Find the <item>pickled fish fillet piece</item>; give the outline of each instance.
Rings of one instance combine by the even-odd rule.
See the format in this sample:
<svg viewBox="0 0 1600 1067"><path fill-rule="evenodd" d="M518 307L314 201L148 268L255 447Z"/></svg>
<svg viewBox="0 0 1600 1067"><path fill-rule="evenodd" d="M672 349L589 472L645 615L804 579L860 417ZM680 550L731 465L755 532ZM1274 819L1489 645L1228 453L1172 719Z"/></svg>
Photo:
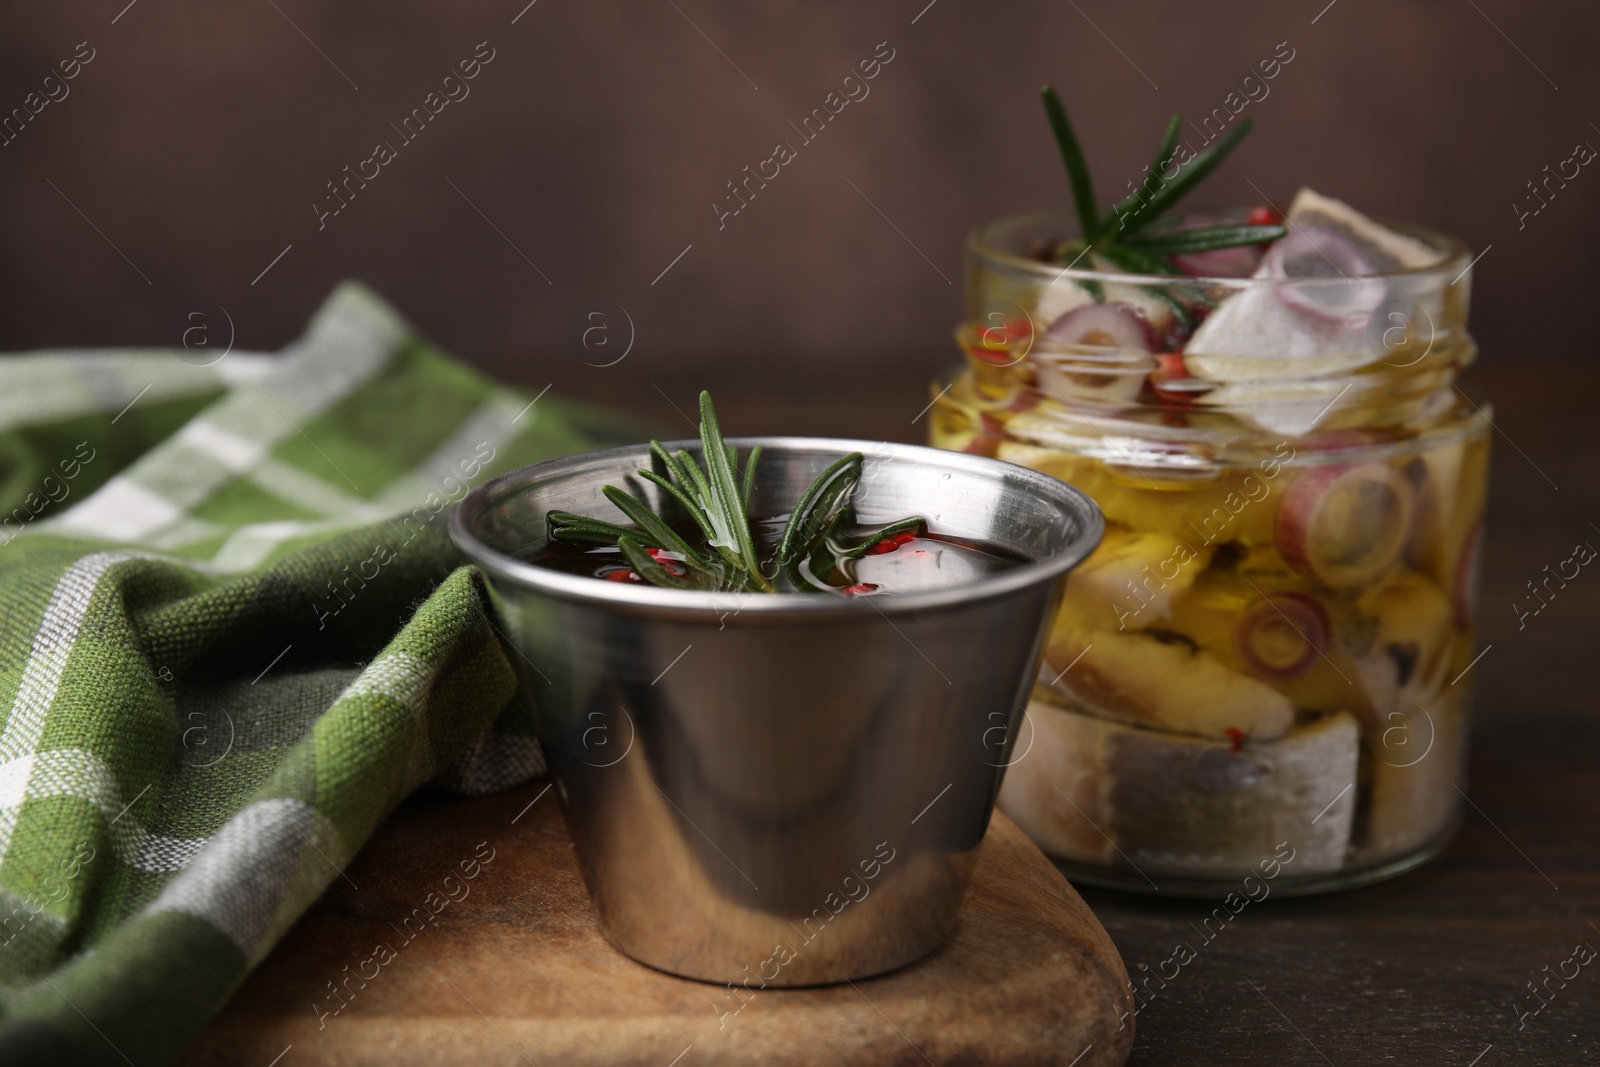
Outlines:
<svg viewBox="0 0 1600 1067"><path fill-rule="evenodd" d="M1295 196L1287 215L1287 223L1292 230L1316 227L1336 232L1356 247L1378 272L1419 269L1433 265L1443 258L1438 251L1421 241L1385 227L1340 200L1322 195L1307 187L1302 187Z"/></svg>
<svg viewBox="0 0 1600 1067"><path fill-rule="evenodd" d="M1376 274L1425 267L1441 261L1441 255L1425 243L1386 228L1342 202L1303 188L1295 197L1286 220L1290 232L1273 245L1253 277L1296 279L1282 287L1252 285L1225 301L1198 327L1185 349L1186 364L1194 375L1220 382L1233 382L1271 376L1262 360L1302 360L1314 363L1307 373L1338 374L1386 357L1389 350L1366 337L1370 315L1384 300L1388 287ZM1308 417L1283 411L1262 427L1281 433L1309 429ZM1308 407L1313 417L1319 408L1308 406L1303 397L1285 394L1281 407L1295 411ZM1272 396L1257 393L1249 399L1270 404Z"/></svg>
<svg viewBox="0 0 1600 1067"><path fill-rule="evenodd" d="M1447 688L1426 706L1416 705L1389 714L1382 731L1372 731L1369 811L1360 851L1376 858L1406 854L1428 843L1446 828L1456 808L1455 783L1460 780L1465 751L1466 726L1461 689Z"/></svg>
<svg viewBox="0 0 1600 1067"><path fill-rule="evenodd" d="M1296 379L1308 370L1327 375L1347 372L1382 358L1388 353L1378 345L1375 350L1367 345L1365 324L1358 327L1313 318L1285 303L1271 287L1252 287L1229 297L1197 328L1184 351L1185 365L1193 375L1220 383L1253 382L1286 374L1280 366L1267 367L1264 361L1299 360L1311 366L1294 368ZM1264 390L1253 395L1250 400L1300 399L1296 394ZM1208 394L1209 403L1223 403L1213 395Z"/></svg>
<svg viewBox="0 0 1600 1067"><path fill-rule="evenodd" d="M1373 706L1386 711L1391 708L1408 715L1433 699L1448 679L1453 632L1451 601L1434 582L1414 571L1402 570L1385 582L1364 592L1357 603L1360 611L1376 621L1375 647L1357 660L1358 682L1366 687Z"/></svg>
<svg viewBox="0 0 1600 1067"><path fill-rule="evenodd" d="M1030 703L1018 733L1021 756L1013 756L1014 763L1006 770L998 804L1048 855L1099 865L1109 864L1114 854L1113 844L1102 828L1110 824L1105 799L1111 783L1105 772L1104 751L1106 734L1126 728L1094 716L1077 714L1037 699Z"/></svg>
<svg viewBox="0 0 1600 1067"><path fill-rule="evenodd" d="M1470 556L1480 536L1487 480L1485 470L1488 457L1487 443L1481 439L1463 439L1423 449L1407 470L1418 485L1417 519L1410 554L1419 567L1455 598L1459 622L1471 618L1470 603L1473 585Z"/></svg>
<svg viewBox="0 0 1600 1067"><path fill-rule="evenodd" d="M1082 438L1073 436L1071 423L1043 410L1020 413L1007 424L1007 432L1021 440L1002 440L996 452L997 458L1035 469L1072 484L1092 496L1108 520L1139 530L1172 530L1198 552L1230 539L1254 545L1273 542L1275 505L1264 502L1277 471L1265 476L1257 469L1224 467L1200 456L1164 458L1127 453L1120 463L1080 453ZM1095 425L1106 427L1111 424L1099 420ZM1178 459L1190 461L1179 467Z"/></svg>
<svg viewBox="0 0 1600 1067"><path fill-rule="evenodd" d="M1112 525L1094 553L1070 573L1065 596L1079 625L1140 629L1160 624L1171 617L1173 599L1185 592L1208 565L1213 550L1207 545L1196 549L1180 538L1158 532L1134 530Z"/></svg>
<svg viewBox="0 0 1600 1067"><path fill-rule="evenodd" d="M1231 412L1250 425L1275 436L1296 438L1311 433L1334 404L1342 398L1348 387L1336 378L1276 382L1247 379L1221 384L1206 395L1208 405ZM1303 340L1305 335L1292 324L1282 324L1283 343L1272 346L1274 355L1292 358L1304 356L1321 358L1321 353L1296 351L1297 338ZM1349 353L1349 358L1339 357L1341 370L1352 369L1372 361L1382 355L1364 351ZM1200 365L1189 358L1188 367L1205 377L1211 377L1219 371L1214 364ZM1246 293L1232 299L1224 308L1243 301L1258 302L1259 295L1272 299L1271 294ZM1263 313L1269 317L1279 311L1269 308Z"/></svg>
<svg viewBox="0 0 1600 1067"><path fill-rule="evenodd" d="M1345 862L1354 814L1359 732L1355 720L1343 712L1295 729L1276 742L1247 745L1235 752L1233 746L1113 723L1035 699L1026 713L1035 737L1033 748L1007 770L999 805L1048 852L1061 858L1134 867L1157 879L1163 874L1219 875L1248 873L1285 841L1295 850L1286 868L1294 876L1338 870Z"/></svg>
<svg viewBox="0 0 1600 1067"><path fill-rule="evenodd" d="M1229 669L1197 645L1175 634L1080 628L1071 617L1072 605L1067 603L1048 638L1045 673L1053 688L1083 707L1113 719L1204 737L1223 738L1238 736L1266 740L1282 736L1293 723L1294 711L1289 699L1270 686Z"/></svg>

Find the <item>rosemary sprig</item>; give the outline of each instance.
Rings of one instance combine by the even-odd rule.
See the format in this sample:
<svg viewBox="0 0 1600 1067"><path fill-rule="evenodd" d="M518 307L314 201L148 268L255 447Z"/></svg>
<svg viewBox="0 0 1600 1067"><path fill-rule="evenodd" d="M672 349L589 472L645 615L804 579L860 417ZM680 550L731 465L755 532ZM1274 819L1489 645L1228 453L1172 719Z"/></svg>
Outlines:
<svg viewBox="0 0 1600 1067"><path fill-rule="evenodd" d="M1092 243L1101 237L1101 222L1092 183L1082 148L1060 97L1051 87L1047 86L1043 90L1044 105L1069 177L1084 239Z"/></svg>
<svg viewBox="0 0 1600 1067"><path fill-rule="evenodd" d="M648 583L668 588L778 593L777 577L781 574L796 591L834 591L806 575L808 561L813 575L842 567L848 576L853 562L886 537L926 525L921 518L907 518L880 529L860 545L845 547L835 538L853 520L852 500L862 474L863 455L855 451L834 462L809 485L792 511L780 536L771 574L764 572L751 531L750 507L761 446L751 449L741 471L737 450L724 441L709 392L700 393L701 461L682 450L672 454L657 440L650 443L651 452L666 473L641 468L636 472L693 520L705 545L695 546L641 499L613 485L602 487L605 497L634 524L630 527L568 512L552 511L547 515L551 538L565 542L615 545L636 573ZM675 573L650 551L667 552L683 563L683 574Z"/></svg>
<svg viewBox="0 0 1600 1067"><path fill-rule="evenodd" d="M1171 209L1219 166L1250 131L1253 122L1245 120L1212 145L1184 161L1170 178L1163 176L1177 149L1180 117L1173 115L1146 177L1131 194L1114 203L1109 211L1100 214L1084 152L1059 94L1049 85L1042 87L1043 103L1069 178L1082 239L1058 245L1056 258L1077 260L1086 252L1094 253L1123 270L1138 274L1169 275L1180 274L1168 257L1269 242L1284 236L1283 226L1227 224L1172 230Z"/></svg>
<svg viewBox="0 0 1600 1067"><path fill-rule="evenodd" d="M1126 239L1127 246L1162 255L1193 253L1272 241L1283 235L1284 227L1272 225L1224 224L1214 226L1147 234L1138 232Z"/></svg>

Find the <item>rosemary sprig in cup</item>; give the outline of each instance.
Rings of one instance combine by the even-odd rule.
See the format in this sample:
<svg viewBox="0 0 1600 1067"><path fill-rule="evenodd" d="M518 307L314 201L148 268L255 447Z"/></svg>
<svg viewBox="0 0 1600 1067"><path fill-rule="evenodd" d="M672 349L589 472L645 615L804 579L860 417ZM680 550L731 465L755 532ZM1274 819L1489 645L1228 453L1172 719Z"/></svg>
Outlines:
<svg viewBox="0 0 1600 1067"><path fill-rule="evenodd" d="M781 574L795 591L839 592L817 579L865 555L882 540L927 525L921 518L905 518L877 529L861 543L846 547L841 535L853 520L852 500L862 474L863 454L853 451L831 464L806 489L790 513L767 572L756 552L749 511L761 446L751 449L741 473L737 448L724 442L709 392L699 394L701 461L682 448L674 454L654 439L649 448L667 475L641 468L637 475L652 483L695 522L702 544L695 545L641 499L613 485L604 485L602 492L634 525L629 527L568 512L552 511L547 515L551 538L563 541L616 546L637 574L651 584L667 588L772 593L780 591L776 579Z"/></svg>
<svg viewBox="0 0 1600 1067"><path fill-rule="evenodd" d="M1226 224L1178 229L1170 210L1218 167L1250 131L1253 122L1246 119L1216 143L1172 167L1178 145L1179 115L1172 116L1155 158L1137 188L1102 214L1099 210L1083 150L1059 95L1048 85L1042 88L1044 105L1072 187L1074 204L1081 228L1081 237L1055 246L1053 258L1071 265L1091 254L1100 256L1122 270L1137 274L1174 275L1181 273L1167 257L1272 242L1286 233L1281 225Z"/></svg>

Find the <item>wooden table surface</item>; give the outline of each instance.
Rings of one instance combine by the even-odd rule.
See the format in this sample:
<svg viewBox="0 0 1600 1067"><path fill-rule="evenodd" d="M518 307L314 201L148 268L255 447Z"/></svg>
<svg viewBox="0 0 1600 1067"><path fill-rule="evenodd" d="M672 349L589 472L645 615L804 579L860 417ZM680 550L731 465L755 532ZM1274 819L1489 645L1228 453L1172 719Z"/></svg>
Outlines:
<svg viewBox="0 0 1600 1067"><path fill-rule="evenodd" d="M380 828L344 873L296 924L187 1052L180 1067L277 1064L281 1067L665 1067L812 1067L823 1064L993 1067L1073 1062L1075 1067L1121 1067L1135 1034L1123 1021L1132 1006L1127 977L1103 928L1042 853L1002 814L992 819L954 936L928 958L884 975L829 986L791 989L731 988L667 975L628 960L600 936L559 806L547 783L533 782L489 796L468 799L424 791L411 798Z"/></svg>
<svg viewBox="0 0 1600 1067"><path fill-rule="evenodd" d="M1513 606L1529 581L1567 557L1578 542L1600 543L1600 418L1593 410L1600 370L1510 368L1508 357L1469 376L1495 404L1495 434L1481 614L1473 741L1461 831L1440 859L1422 870L1384 885L1325 897L1269 901L1245 914L1145 1006L1139 1017L1133 1065L1432 1064L1466 1067L1600 1063L1600 959L1564 983L1553 977L1582 942L1600 949L1600 720L1590 666L1599 666L1600 574L1582 574L1520 629ZM713 382L725 429L732 434L806 433L922 441L927 380L940 362L931 358L926 375L879 371L807 386L775 362L751 379ZM1136 976L1165 959L1207 911L1198 901L1162 900L1086 888L1082 891ZM661 394L689 412L700 378L639 367L627 378L602 370L574 373L558 380L556 389L624 406L674 432L690 430ZM1553 991L1535 1001L1528 983Z"/></svg>

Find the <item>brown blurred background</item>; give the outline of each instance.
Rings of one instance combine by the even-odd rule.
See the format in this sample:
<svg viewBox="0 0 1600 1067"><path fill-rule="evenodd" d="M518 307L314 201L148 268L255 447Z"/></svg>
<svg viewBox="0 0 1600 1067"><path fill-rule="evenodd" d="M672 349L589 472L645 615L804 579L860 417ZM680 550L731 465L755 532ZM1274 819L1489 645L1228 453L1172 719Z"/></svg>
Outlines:
<svg viewBox="0 0 1600 1067"><path fill-rule="evenodd" d="M1456 231L1486 255L1475 273L1475 331L1489 361L1503 365L1590 355L1600 213L1600 172L1588 167L1520 230L1512 203L1583 140L1598 145L1600 6L1571 0L1310 0L1209 3L896 1L892 3L536 0L332 4L306 0L74 0L9 6L0 17L0 113L17 106L86 41L95 58L0 153L0 348L177 343L187 310L225 307L244 349L285 344L340 278L364 278L448 349L507 379L621 396L724 367L782 384L810 376L848 389L852 370L922 379L956 356L948 334L959 313L964 232L989 217L1066 203L1067 187L1036 97L1041 81L1058 84L1076 115L1105 199L1146 161L1170 112L1200 117L1285 41L1295 57L1246 112L1258 129L1201 196L1213 202L1257 201L1251 182L1280 199L1305 182L1369 211ZM802 146L791 128L886 40L895 57L814 143ZM409 145L392 129L482 43L494 52L463 100L447 105ZM800 155L720 231L711 204L785 139ZM320 230L314 204L384 140L398 155ZM630 317L637 341L623 364L599 369L625 347Z"/></svg>

